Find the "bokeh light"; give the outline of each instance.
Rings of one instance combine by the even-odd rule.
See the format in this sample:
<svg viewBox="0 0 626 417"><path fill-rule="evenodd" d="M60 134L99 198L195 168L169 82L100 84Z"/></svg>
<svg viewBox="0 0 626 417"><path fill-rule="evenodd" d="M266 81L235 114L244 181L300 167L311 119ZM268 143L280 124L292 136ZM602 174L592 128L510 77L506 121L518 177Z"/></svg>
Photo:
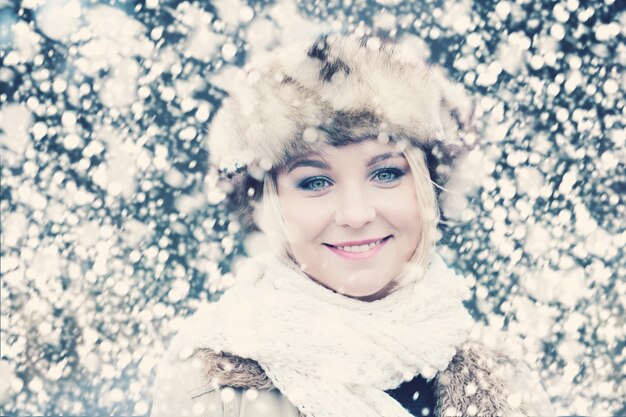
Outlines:
<svg viewBox="0 0 626 417"><path fill-rule="evenodd" d="M451 78L463 84L475 100L480 149L468 162L476 165L474 186L464 200L450 202L451 224L444 232L440 252L465 275L475 291L471 309L476 319L522 338L527 362L538 372L559 415L626 415L625 358L625 167L626 13L620 1L440 0L405 2L396 0L264 1L184 1L4 0L0 1L1 303L0 409L3 415L145 415L151 408L151 384L160 357L183 319L203 301L215 299L232 282L231 265L244 254L244 237L234 214L225 209L225 191L208 169L204 142L208 124L231 83L238 82L242 66L254 56L277 45L291 43L325 31L383 32L410 51L446 68Z"/></svg>

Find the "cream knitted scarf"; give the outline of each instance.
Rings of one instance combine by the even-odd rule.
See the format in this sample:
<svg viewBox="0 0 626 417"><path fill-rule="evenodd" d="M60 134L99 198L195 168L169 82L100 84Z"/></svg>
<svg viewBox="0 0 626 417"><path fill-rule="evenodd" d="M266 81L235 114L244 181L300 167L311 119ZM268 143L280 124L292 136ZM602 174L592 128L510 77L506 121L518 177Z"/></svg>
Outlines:
<svg viewBox="0 0 626 417"><path fill-rule="evenodd" d="M385 392L418 374L428 378L445 369L458 347L467 337L472 321L462 302L469 292L462 277L456 275L434 252L425 273L408 265L403 272L400 287L384 298L371 302L356 300L334 292L318 284L290 263L270 254L261 255L251 259L236 277L235 283L218 301L203 306L188 320L174 340L170 352L180 356L182 348L189 354L196 348L208 348L256 360L276 387L307 417L409 417L410 413Z"/></svg>

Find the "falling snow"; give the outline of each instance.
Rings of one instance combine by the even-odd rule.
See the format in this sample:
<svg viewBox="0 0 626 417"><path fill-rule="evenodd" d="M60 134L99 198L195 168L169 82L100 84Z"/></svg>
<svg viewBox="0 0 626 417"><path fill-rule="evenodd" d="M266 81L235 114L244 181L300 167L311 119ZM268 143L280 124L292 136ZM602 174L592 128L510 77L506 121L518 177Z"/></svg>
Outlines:
<svg viewBox="0 0 626 417"><path fill-rule="evenodd" d="M559 415L623 415L626 326L625 176L626 13L617 1L596 2L593 7L579 0L478 2L472 0L408 2L391 0L295 1L181 1L7 0L0 2L0 46L1 258L0 409L4 415L144 415L150 411L150 386L161 354L184 318L202 301L216 298L232 281L230 266L244 255L245 240L235 216L224 208L226 191L207 167L203 141L209 122L230 84L239 81L241 67L251 58L277 45L294 42L327 30L381 31L398 40L404 59L424 58L441 65L474 96L481 154L474 158L476 178L466 197L447 202L450 225L443 233L442 252L464 274L475 289L472 310L477 319L522 337L528 363L535 366ZM309 130L305 138L314 141L317 133Z"/></svg>

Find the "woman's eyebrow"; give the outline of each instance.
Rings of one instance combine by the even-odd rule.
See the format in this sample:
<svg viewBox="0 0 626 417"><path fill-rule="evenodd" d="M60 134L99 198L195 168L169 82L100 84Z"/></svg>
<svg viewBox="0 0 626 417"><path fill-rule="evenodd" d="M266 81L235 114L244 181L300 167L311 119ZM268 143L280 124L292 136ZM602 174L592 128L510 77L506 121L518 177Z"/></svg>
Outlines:
<svg viewBox="0 0 626 417"><path fill-rule="evenodd" d="M288 173L299 167L312 167L329 170L330 169L329 165L322 161L318 159L314 159L298 158L289 165L287 171Z"/></svg>
<svg viewBox="0 0 626 417"><path fill-rule="evenodd" d="M328 164L322 160L318 159L312 159L305 157L301 157L291 162L288 166L287 171L288 173L299 167L313 167L322 169L329 170L330 168ZM370 159L367 165L369 167L387 159L398 157L403 157L402 153L394 152L388 152L376 156Z"/></svg>
<svg viewBox="0 0 626 417"><path fill-rule="evenodd" d="M384 160L397 157L402 157L404 156L400 153L396 152L388 152L376 156L370 159L370 160L367 165L369 167Z"/></svg>

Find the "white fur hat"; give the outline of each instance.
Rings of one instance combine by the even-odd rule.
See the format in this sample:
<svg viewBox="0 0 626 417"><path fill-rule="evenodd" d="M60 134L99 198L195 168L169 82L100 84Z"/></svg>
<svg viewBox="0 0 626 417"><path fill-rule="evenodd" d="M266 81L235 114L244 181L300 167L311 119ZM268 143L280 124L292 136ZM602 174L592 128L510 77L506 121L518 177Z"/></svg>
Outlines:
<svg viewBox="0 0 626 417"><path fill-rule="evenodd" d="M295 155L313 149L321 143L342 146L368 139L385 137L393 141L404 141L425 151L432 179L440 185L444 184L456 156L467 147L464 139L470 136L469 126L472 113L472 104L462 87L449 81L438 68L429 66L417 57L406 52L402 47L376 37L359 37L355 35L326 34L313 41L275 50L249 66L246 81L233 88L212 120L208 136L209 158L227 177L239 177L234 181L246 191L251 187L257 191L255 185L271 167L279 166ZM242 192L239 204L245 207L247 192Z"/></svg>

